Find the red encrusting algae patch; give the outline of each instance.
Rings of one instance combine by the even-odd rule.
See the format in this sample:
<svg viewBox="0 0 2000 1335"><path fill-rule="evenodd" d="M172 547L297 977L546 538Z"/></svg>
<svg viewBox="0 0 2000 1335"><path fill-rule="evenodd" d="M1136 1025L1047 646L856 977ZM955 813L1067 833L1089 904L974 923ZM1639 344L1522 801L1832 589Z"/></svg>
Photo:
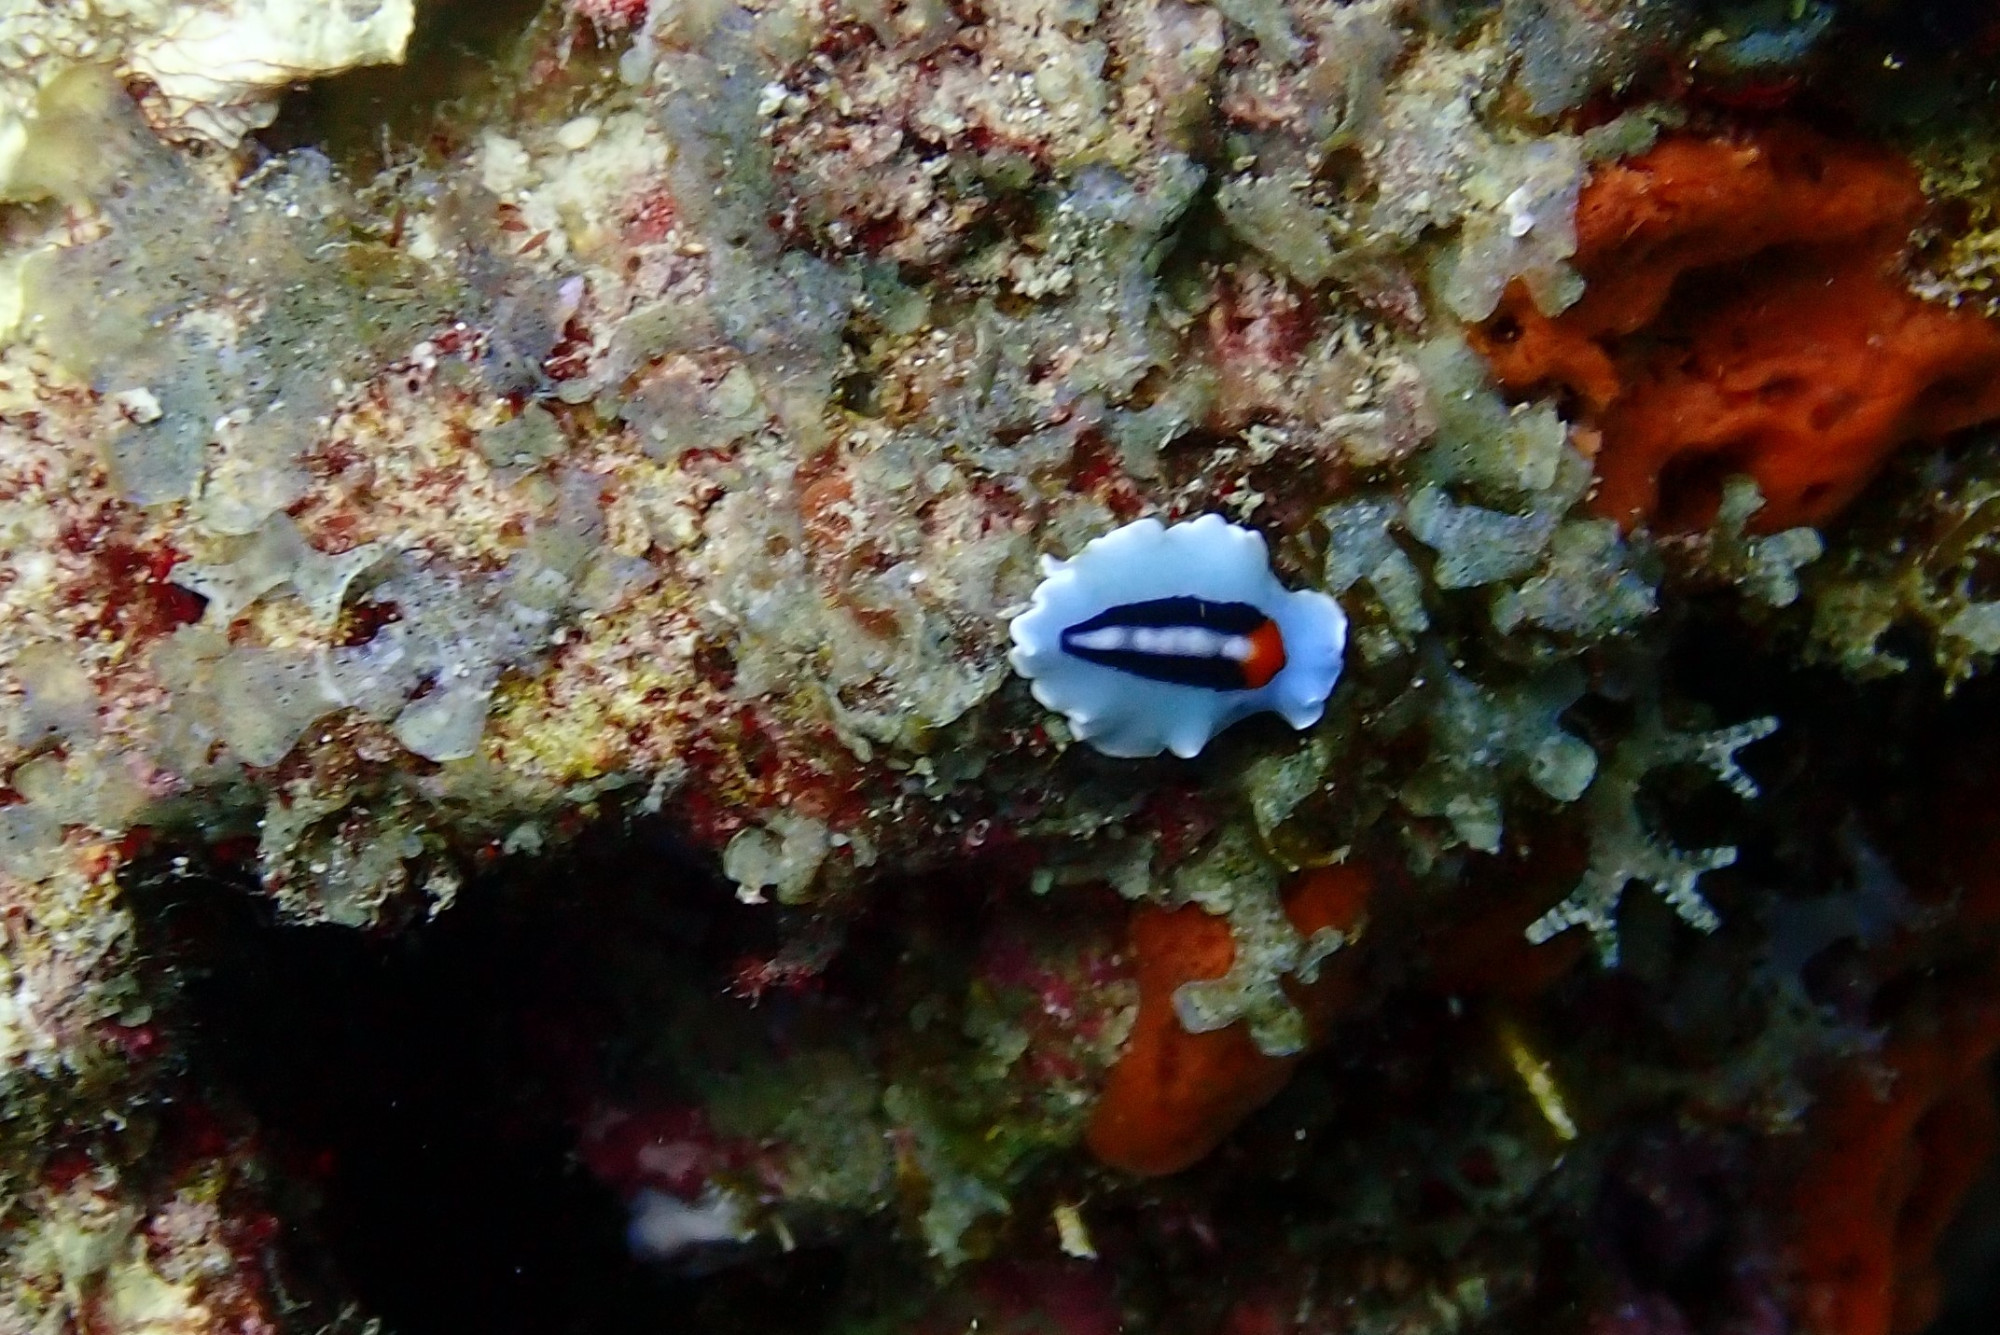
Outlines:
<svg viewBox="0 0 2000 1335"><path fill-rule="evenodd" d="M1234 961L1234 944L1226 921L1192 905L1170 910L1149 905L1134 911L1129 934L1141 1000L1131 1037L1110 1073L1085 1138L1099 1161L1138 1175L1174 1174L1202 1159L1244 1118L1284 1089L1300 1057L1269 1057L1257 1049L1243 1021L1206 1033L1188 1033L1173 1009L1173 994L1183 983L1223 976ZM1285 908L1294 926L1305 936L1327 927L1351 933L1363 920L1374 883L1359 867L1339 866L1304 872L1285 891ZM1322 1039L1332 1018L1353 1002L1356 989L1351 950L1327 960L1313 985L1286 982L1287 991L1305 1014L1314 1041Z"/></svg>
<svg viewBox="0 0 2000 1335"><path fill-rule="evenodd" d="M1899 264L1924 200L1911 166L1893 153L1790 126L1778 126L1730 138L1675 137L1632 159L1599 167L1580 195L1575 263L1588 284L1579 302L1553 319L1541 313L1519 282L1510 287L1496 315L1472 334L1503 386L1517 392L1558 386L1574 395L1580 415L1602 433L1594 508L1619 523L1688 531L1712 521L1725 478L1742 472L1756 479L1766 503L1753 522L1764 530L1827 522L1853 499L1895 449L2000 416L2000 329L1977 315L1925 302L1908 290Z"/></svg>

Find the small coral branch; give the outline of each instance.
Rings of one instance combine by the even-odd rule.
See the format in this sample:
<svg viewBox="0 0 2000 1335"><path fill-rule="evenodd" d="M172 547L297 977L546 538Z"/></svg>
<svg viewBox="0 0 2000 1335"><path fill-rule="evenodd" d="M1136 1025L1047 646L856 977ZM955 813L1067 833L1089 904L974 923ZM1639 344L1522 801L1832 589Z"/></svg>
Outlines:
<svg viewBox="0 0 2000 1335"><path fill-rule="evenodd" d="M1616 917L1626 886L1636 880L1649 886L1689 925L1705 933L1719 927L1719 917L1697 885L1704 874L1733 864L1738 854L1733 845L1682 851L1653 831L1638 803L1643 780L1655 770L1690 763L1703 767L1745 801L1757 796L1757 785L1736 759L1738 750L1775 732L1778 721L1770 716L1719 729L1688 733L1670 732L1660 720L1657 705L1648 704L1635 731L1620 742L1586 801L1591 830L1589 866L1578 885L1563 901L1528 925L1528 941L1539 945L1576 926L1592 933L1604 968L1616 967L1620 956Z"/></svg>

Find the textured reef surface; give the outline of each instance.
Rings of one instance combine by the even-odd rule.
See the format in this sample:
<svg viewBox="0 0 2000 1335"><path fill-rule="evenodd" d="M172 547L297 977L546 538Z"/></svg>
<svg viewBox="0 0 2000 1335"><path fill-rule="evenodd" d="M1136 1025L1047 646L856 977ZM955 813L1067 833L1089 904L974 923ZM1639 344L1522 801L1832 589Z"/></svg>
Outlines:
<svg viewBox="0 0 2000 1335"><path fill-rule="evenodd" d="M2000 1016L2000 559L2000 20L1961 0L0 0L0 1333L699 1331L1055 1335L1917 1335L1942 1315L1992 1330ZM1133 521L1212 514L1261 534L1280 582L1340 601L1347 658L1317 723L1247 718L1190 759L1103 756L1036 701L1007 654L1041 566Z"/></svg>

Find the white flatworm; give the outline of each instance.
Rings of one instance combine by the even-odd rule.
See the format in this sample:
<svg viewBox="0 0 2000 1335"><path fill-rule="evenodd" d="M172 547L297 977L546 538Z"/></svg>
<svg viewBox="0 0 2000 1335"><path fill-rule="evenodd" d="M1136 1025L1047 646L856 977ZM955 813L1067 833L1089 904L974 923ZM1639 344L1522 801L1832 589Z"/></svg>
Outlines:
<svg viewBox="0 0 2000 1335"><path fill-rule="evenodd" d="M1221 731L1251 714L1273 711L1300 730L1315 723L1340 675L1347 617L1324 592L1287 590L1272 573L1263 536L1210 513L1170 527L1147 517L1091 541L1071 561L1043 557L1043 578L1027 610L1011 621L1011 662L1043 705L1065 715L1075 735L1109 756L1145 758L1166 750L1191 758Z"/></svg>

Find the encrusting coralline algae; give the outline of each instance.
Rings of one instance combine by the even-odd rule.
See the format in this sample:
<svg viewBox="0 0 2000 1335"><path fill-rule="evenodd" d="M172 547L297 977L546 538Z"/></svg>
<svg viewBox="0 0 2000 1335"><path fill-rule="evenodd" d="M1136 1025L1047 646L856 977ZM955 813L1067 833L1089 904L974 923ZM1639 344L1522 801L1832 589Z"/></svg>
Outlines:
<svg viewBox="0 0 2000 1335"><path fill-rule="evenodd" d="M248 956L309 940L415 962L518 910L539 924L454 985L510 1093L463 1092L466 1136L561 1147L565 1237L608 1237L629 1209L635 1250L684 1278L699 1329L753 1329L804 1258L838 1257L831 1297L784 1329L1316 1332L1533 1329L1559 1309L1595 1335L1715 1329L1892 1335L1936 1310L1935 1241L1991 1146L1997 895L1978 797L1990 776L1996 381L1994 24L1973 5L1637 0L548 0L473 65L449 55L464 7L396 4L216 0L63 6L0 4L0 1186L0 1329L267 1330L406 1322L339 1241L353 1148L213 1055L202 1007L242 951L190 904L266 914ZM1319 722L1240 721L1187 761L1098 756L1008 668L1008 630L1054 558L1136 521L1211 514L1262 535L1281 583L1339 599L1348 653ZM422 138L337 136L280 88L410 50L401 98L437 101ZM340 1003L385 1055L398 1025L388 972ZM615 1327L630 1313L580 1279L554 1298ZM287 1015L285 970L262 967L244 1011ZM333 1072L307 1026L274 1042L301 1071ZM1866 1209L1788 1209L1841 1194L1834 1177L1874 1184Z"/></svg>

